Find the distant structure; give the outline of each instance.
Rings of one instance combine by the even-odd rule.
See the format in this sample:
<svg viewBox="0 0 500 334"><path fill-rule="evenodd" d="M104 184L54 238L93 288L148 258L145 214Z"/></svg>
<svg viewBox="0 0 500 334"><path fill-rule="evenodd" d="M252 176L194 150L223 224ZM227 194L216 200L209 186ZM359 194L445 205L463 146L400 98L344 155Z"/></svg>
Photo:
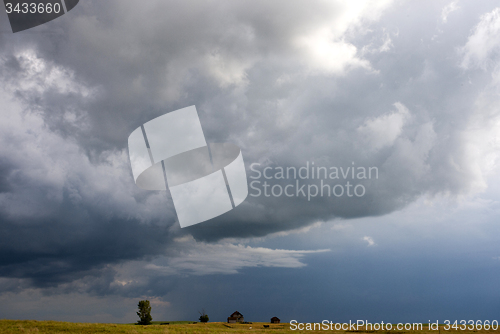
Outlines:
<svg viewBox="0 0 500 334"><path fill-rule="evenodd" d="M272 317L270 322L273 323L280 323L280 319L277 317Z"/></svg>
<svg viewBox="0 0 500 334"><path fill-rule="evenodd" d="M231 316L227 318L227 322L230 323L235 323L239 322L242 323L244 322L244 318L243 316L240 312L236 311L231 315Z"/></svg>

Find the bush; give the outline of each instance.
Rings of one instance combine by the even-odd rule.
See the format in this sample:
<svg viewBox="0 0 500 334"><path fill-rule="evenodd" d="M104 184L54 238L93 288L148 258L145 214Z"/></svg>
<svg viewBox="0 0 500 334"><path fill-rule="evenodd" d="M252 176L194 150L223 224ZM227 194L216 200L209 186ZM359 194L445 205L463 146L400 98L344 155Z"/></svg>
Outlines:
<svg viewBox="0 0 500 334"><path fill-rule="evenodd" d="M209 317L208 316L205 312L205 310L201 310L203 311L199 312L200 314L199 321L203 323L205 323L209 321Z"/></svg>

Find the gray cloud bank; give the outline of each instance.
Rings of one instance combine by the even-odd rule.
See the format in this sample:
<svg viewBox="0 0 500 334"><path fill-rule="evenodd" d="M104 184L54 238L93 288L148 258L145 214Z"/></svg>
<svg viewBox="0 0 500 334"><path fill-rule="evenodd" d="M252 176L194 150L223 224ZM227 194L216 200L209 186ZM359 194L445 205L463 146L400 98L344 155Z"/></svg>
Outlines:
<svg viewBox="0 0 500 334"><path fill-rule="evenodd" d="M489 161L496 158L490 139L495 131L490 120L497 117L498 67L498 10L488 2L467 2L444 11L447 1L426 4L386 1L359 1L348 4L322 2L292 3L285 1L204 2L132 1L84 1L69 14L24 34L2 35L0 42L1 112L0 147L0 276L26 280L38 287L48 287L75 281L86 275L104 279L103 290L112 291L118 269L106 266L163 255L175 272L201 266L202 260L175 266L178 238L194 237L197 241L212 242L225 238L245 238L301 228L320 221L383 215L402 208L424 195L446 194L454 197L485 189ZM250 177L250 164L259 162L261 167L302 167L309 161L325 167L377 166L379 178L359 181L367 188L363 197L316 197L309 201L303 197L252 197L228 214L187 229L179 230L172 202L164 193L143 191L134 186L125 145L130 132L143 123L166 112L195 104L208 142L233 142L241 147ZM225 253L235 252L252 266L300 267L302 255L269 249L262 252L285 260L256 261L254 255L258 250L231 247ZM217 256L222 256L214 245L200 243ZM231 273L242 268L229 266L217 273ZM165 271L161 263L150 265L149 270ZM285 180L273 180L274 184L286 185Z"/></svg>

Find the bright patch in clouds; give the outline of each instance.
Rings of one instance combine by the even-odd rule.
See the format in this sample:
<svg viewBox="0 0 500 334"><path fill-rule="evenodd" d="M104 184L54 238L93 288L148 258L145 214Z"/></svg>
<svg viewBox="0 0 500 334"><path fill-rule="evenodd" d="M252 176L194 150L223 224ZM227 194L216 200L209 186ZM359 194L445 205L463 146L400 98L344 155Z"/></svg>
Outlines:
<svg viewBox="0 0 500 334"><path fill-rule="evenodd" d="M360 30L364 29L363 23L377 20L381 14L393 1L371 1L361 0L347 3L331 2L331 7L324 10L337 14L336 18L323 23L305 34L296 36L295 41L295 45L303 54L310 70L326 74L344 74L350 68L361 67L367 69L371 69L370 63L366 60L359 57L357 48L346 40L346 36L349 30ZM391 46L391 41L389 37L381 48L381 51L387 51Z"/></svg>
<svg viewBox="0 0 500 334"><path fill-rule="evenodd" d="M384 147L392 145L396 139L400 136L403 130L403 127L411 115L409 111L401 102L397 102L393 105L396 107L396 111L382 115L378 117L366 120L364 124L357 129L358 132L364 140L364 144L371 146L374 150L378 150Z"/></svg>

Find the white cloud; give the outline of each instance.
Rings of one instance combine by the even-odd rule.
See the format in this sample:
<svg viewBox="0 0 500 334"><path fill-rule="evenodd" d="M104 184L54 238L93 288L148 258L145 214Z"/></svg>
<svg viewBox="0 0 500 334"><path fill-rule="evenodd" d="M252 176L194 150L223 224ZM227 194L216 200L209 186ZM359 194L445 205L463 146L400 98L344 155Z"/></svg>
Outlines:
<svg viewBox="0 0 500 334"><path fill-rule="evenodd" d="M498 55L500 44L500 40L498 37L500 33L500 8L497 8L486 14L482 15L480 21L474 29L472 34L468 39L467 43L460 50L463 55L461 66L466 69L477 67L479 68L486 69L491 65L496 63L496 59Z"/></svg>
<svg viewBox="0 0 500 334"><path fill-rule="evenodd" d="M301 50L307 62L308 66L311 70L331 74L344 74L347 69L354 67L359 67L371 69L370 63L366 60L359 57L357 53L357 48L346 40L349 30L363 30L363 25L368 22L378 20L381 14L392 2L391 0L385 1L371 1L360 0L341 4L337 2L332 2L329 9L327 5L324 9L326 12L330 11L336 14L329 20L323 22L305 34L299 35L294 38L296 47ZM390 48L391 42L389 37L381 48L384 52Z"/></svg>
<svg viewBox="0 0 500 334"><path fill-rule="evenodd" d="M401 134L404 126L410 117L410 111L402 103L397 102L393 105L397 108L395 112L387 113L375 118L367 119L357 130L363 141L364 145L367 145L374 150L378 150L384 147L392 145Z"/></svg>
<svg viewBox="0 0 500 334"><path fill-rule="evenodd" d="M365 241L368 243L368 247L376 245L376 244L372 237L368 236L364 236L363 239Z"/></svg>
<svg viewBox="0 0 500 334"><path fill-rule="evenodd" d="M378 38L377 41L364 46L361 51L362 54L371 53L381 53L390 51L394 46L391 36L391 34L386 32L383 36L382 39ZM398 32L393 35L398 36Z"/></svg>
<svg viewBox="0 0 500 334"><path fill-rule="evenodd" d="M17 82L19 91L28 91L42 93L49 90L53 90L60 94L74 93L86 98L93 98L97 93L97 89L88 87L77 81L74 72L64 67L45 60L46 59L39 58L35 50L27 48L16 53L15 56L21 71L22 75ZM0 58L0 66L6 66L5 61Z"/></svg>
<svg viewBox="0 0 500 334"><path fill-rule="evenodd" d="M454 11L455 11L461 8L458 5L458 0L454 1L445 6L442 10L441 17L442 21L445 23L447 22L448 15Z"/></svg>
<svg viewBox="0 0 500 334"><path fill-rule="evenodd" d="M386 35L383 44L379 47L378 51L381 52L388 52L393 46L392 40L389 35Z"/></svg>
<svg viewBox="0 0 500 334"><path fill-rule="evenodd" d="M500 163L500 114L498 107L500 101L499 97L500 87L500 58L498 58L500 50L500 41L498 37L500 33L500 7L488 13L481 16L480 21L474 28L465 45L460 49L463 55L461 66L466 69L480 68L487 71L491 70L491 77L485 86L478 94L475 100L473 112L469 120L468 125L463 134L469 167L475 176L473 187L476 191L482 191L488 188L488 178L498 174Z"/></svg>
<svg viewBox="0 0 500 334"><path fill-rule="evenodd" d="M333 230L343 230L348 229L353 227L353 225L349 223L336 223L330 228Z"/></svg>
<svg viewBox="0 0 500 334"><path fill-rule="evenodd" d="M241 269L259 267L292 268L301 268L307 265L303 262L304 256L331 251L329 249L309 250L297 250L273 249L262 247L254 247L226 242L221 242L214 244L197 242L190 236L183 237L174 239L174 243L170 245L169 249L166 254L147 261L130 261L113 267L117 274L112 285L119 289L142 286L147 286L149 278L159 276L187 275L237 274Z"/></svg>
<svg viewBox="0 0 500 334"><path fill-rule="evenodd" d="M352 44L341 41L334 41L328 31L318 31L317 33L305 36L297 39L297 46L299 49L303 48L309 68L314 71L318 71L327 73L342 74L347 67L363 67L369 69L370 65L368 61L361 59L357 57L357 48Z"/></svg>
<svg viewBox="0 0 500 334"><path fill-rule="evenodd" d="M294 234L302 234L307 233L312 229L318 228L322 226L324 222L319 221L310 225L299 228L286 231L282 231L274 233L268 235L269 237L278 236L282 237ZM254 239L257 240L257 239L258 238Z"/></svg>
<svg viewBox="0 0 500 334"><path fill-rule="evenodd" d="M244 268L261 267L299 268L307 265L301 261L306 255L330 251L329 249L313 250L295 250L273 249L261 247L253 247L236 244L226 243L210 244L195 242L192 237L174 245L182 249L167 257L161 257L154 260L144 268L159 272L163 275L188 274L193 275L222 274L233 274Z"/></svg>
<svg viewBox="0 0 500 334"><path fill-rule="evenodd" d="M475 102L474 111L469 120L468 125L464 132L463 136L465 143L465 149L469 163L469 167L475 176L474 187L475 191L484 191L488 186L488 178L498 174L500 163L500 111L498 107L500 100L498 93L500 91L495 77L493 77L490 83L478 96Z"/></svg>

